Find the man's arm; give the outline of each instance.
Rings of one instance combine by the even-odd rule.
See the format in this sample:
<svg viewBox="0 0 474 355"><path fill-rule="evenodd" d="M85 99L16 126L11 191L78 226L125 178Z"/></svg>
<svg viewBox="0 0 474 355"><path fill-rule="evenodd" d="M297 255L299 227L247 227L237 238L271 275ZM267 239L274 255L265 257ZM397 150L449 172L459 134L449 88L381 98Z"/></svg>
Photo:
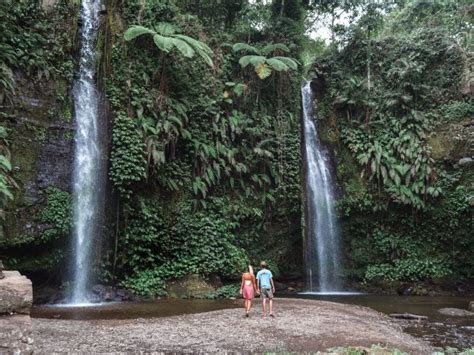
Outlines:
<svg viewBox="0 0 474 355"><path fill-rule="evenodd" d="M272 293L275 293L275 288L273 278L272 276L270 279L270 281L272 289Z"/></svg>
<svg viewBox="0 0 474 355"><path fill-rule="evenodd" d="M260 290L259 276L257 273L256 282L257 286L257 290Z"/></svg>

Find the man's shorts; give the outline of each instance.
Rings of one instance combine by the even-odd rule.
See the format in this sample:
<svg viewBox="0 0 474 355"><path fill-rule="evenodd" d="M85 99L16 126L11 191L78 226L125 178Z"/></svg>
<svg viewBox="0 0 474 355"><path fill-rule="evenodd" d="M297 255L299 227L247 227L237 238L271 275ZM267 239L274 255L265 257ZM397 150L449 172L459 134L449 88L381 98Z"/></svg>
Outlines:
<svg viewBox="0 0 474 355"><path fill-rule="evenodd" d="M262 298L267 298L271 299L273 298L273 294L271 289L265 288L261 288L261 292L260 294Z"/></svg>

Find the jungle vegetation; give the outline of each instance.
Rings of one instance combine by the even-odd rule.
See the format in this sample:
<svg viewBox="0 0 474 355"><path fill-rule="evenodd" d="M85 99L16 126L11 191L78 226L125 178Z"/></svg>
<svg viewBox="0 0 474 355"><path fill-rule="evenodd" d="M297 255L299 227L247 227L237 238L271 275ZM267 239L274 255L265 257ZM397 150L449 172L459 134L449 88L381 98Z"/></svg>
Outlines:
<svg viewBox="0 0 474 355"><path fill-rule="evenodd" d="M474 181L472 165L460 165L457 161L470 153L464 145L448 150L437 138L445 127L450 143L469 125L474 105L465 83L471 80L473 8L468 1L376 0L321 1L299 0L248 1L242 0L201 1L195 0L107 0L98 41L98 84L110 107L111 132L108 173L111 201L97 264L100 281L124 286L141 295L166 295L166 281L193 274L231 280L240 274L247 263L267 259L274 274L284 277L303 277L304 200L300 124L300 80L313 79L317 93L318 121L324 143L332 148L337 177L338 209L344 242L345 275L348 280L370 284L448 279L465 281L474 278L472 223ZM19 139L16 82L20 74L33 83L55 81L71 85L77 60L76 37L69 35L77 30L78 1L59 0L53 9L42 9L37 1L23 0L12 6L0 5L0 221L25 204L22 192L26 187L24 159L10 152L9 145ZM52 185L42 191L43 203L35 208L30 223L42 226L34 233L7 227L0 237L0 257L6 265L45 279L44 275L60 274L70 255L68 240L71 225L69 192ZM69 88L56 99L70 118L71 97ZM35 129L32 139L41 142L45 130ZM67 281L59 275L54 282Z"/></svg>

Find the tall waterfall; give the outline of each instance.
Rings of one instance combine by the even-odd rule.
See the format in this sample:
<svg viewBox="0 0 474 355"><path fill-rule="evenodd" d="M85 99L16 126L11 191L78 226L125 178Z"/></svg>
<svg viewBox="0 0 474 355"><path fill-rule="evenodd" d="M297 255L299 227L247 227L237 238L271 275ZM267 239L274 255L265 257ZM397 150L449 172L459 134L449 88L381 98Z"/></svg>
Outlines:
<svg viewBox="0 0 474 355"><path fill-rule="evenodd" d="M306 258L305 262L307 282L307 287L311 292L317 290L324 293L329 292L336 292L340 290L340 268L338 230L336 218L334 211L334 201L333 184L329 164L329 156L327 150L321 145L314 119L314 98L309 81L302 84L302 97L306 167Z"/></svg>
<svg viewBox="0 0 474 355"><path fill-rule="evenodd" d="M101 151L98 121L98 94L95 84L96 63L95 42L99 21L100 0L82 0L80 13L81 23L81 40L79 72L73 88L74 105L76 126L73 186L73 229L74 251L72 304L87 302L87 292L91 271L91 259L94 240L98 232L98 227L100 196L103 189L103 181L101 177Z"/></svg>

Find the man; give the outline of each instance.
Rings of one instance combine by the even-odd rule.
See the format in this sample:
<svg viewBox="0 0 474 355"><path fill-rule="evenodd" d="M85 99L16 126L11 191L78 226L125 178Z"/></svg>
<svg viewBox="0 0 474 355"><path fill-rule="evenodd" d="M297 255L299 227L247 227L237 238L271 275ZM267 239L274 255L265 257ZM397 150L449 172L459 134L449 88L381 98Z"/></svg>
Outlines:
<svg viewBox="0 0 474 355"><path fill-rule="evenodd" d="M260 294L263 300L263 318L266 314L266 304L267 298L269 301L269 316L274 318L273 311L273 307L272 303L273 301L273 294L275 290L273 279L273 276L270 270L267 269L267 264L264 260L260 264L261 270L257 274L257 286L260 290Z"/></svg>

